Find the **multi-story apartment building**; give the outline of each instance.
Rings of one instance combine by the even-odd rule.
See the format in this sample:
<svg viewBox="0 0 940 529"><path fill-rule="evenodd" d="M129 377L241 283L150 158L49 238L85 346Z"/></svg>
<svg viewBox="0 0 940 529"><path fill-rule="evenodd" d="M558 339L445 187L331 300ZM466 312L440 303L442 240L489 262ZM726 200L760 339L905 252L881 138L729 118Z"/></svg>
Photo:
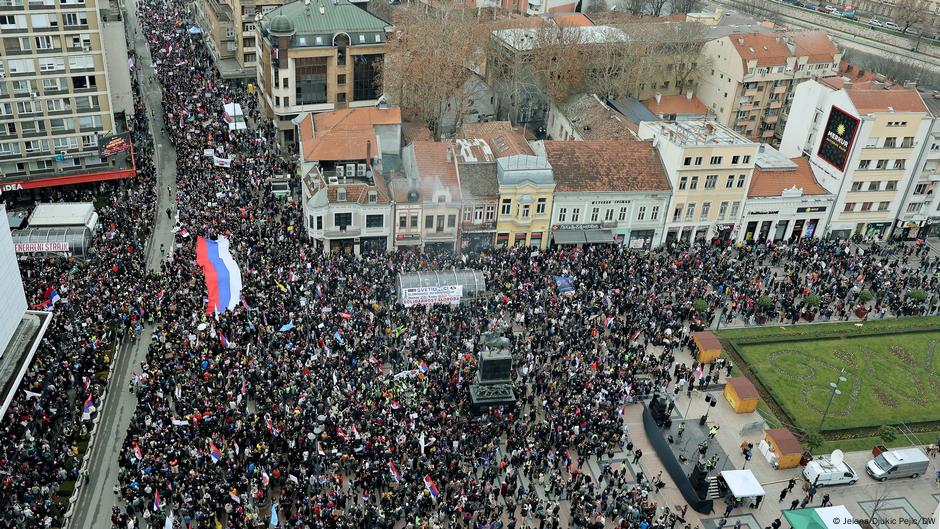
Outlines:
<svg viewBox="0 0 940 529"><path fill-rule="evenodd" d="M403 177L391 179L389 185L394 203L395 231L394 244L396 249L417 248L436 254L445 253L453 255L456 251L461 211L461 190L452 142L415 141L402 150Z"/></svg>
<svg viewBox="0 0 940 529"><path fill-rule="evenodd" d="M774 144L778 142L794 86L805 80L832 76L838 73L842 54L824 31L801 31L803 32L733 34L707 42L702 50L698 96L719 122L730 127L750 139Z"/></svg>
<svg viewBox="0 0 940 529"><path fill-rule="evenodd" d="M102 0L8 0L0 3L0 182L3 191L127 177L135 175L132 152L128 151L102 158L98 140L124 130L125 114L133 111L123 26L118 13ZM112 83L129 93L122 97L112 97ZM108 52L119 55L109 60Z"/></svg>
<svg viewBox="0 0 940 529"><path fill-rule="evenodd" d="M552 245L611 244L625 245L631 248L650 248L662 242L665 214L669 204L672 189L664 168L651 142L632 139L601 141L551 141L537 142L533 146L537 154L544 155L552 166L556 186L553 201L551 219Z"/></svg>
<svg viewBox="0 0 940 529"><path fill-rule="evenodd" d="M787 156L808 155L817 181L836 195L828 223L829 235L840 238L855 236L883 240L889 237L918 164L919 156L930 134L932 118L919 93L915 90L876 80L851 80L846 77L833 77L817 81L806 81L796 88L791 112L783 136L781 151Z"/></svg>
<svg viewBox="0 0 940 529"><path fill-rule="evenodd" d="M241 78L254 79L256 75L257 52L256 47L256 32L258 19L284 4L284 0L200 0L195 2L196 20L204 30L207 46L224 78Z"/></svg>
<svg viewBox="0 0 940 529"><path fill-rule="evenodd" d="M676 241L687 243L699 240L719 239L725 241L735 239L739 229L742 206L746 200L759 145L727 127L713 120L702 119L673 122L642 122L639 126L640 139L652 139L668 175L673 191L666 219L665 243Z"/></svg>
<svg viewBox="0 0 940 529"><path fill-rule="evenodd" d="M925 140L912 178L909 185L895 225L895 238L906 239L933 237L940 235L940 99L924 99L933 117L929 134Z"/></svg>
<svg viewBox="0 0 940 529"><path fill-rule="evenodd" d="M288 143L294 141L292 120L302 112L322 112L345 108L375 106L382 93L379 75L385 52L387 23L346 0L319 1L303 0L286 4L261 17L256 34L258 41L257 79L262 107L266 116L273 119L280 131L279 140Z"/></svg>

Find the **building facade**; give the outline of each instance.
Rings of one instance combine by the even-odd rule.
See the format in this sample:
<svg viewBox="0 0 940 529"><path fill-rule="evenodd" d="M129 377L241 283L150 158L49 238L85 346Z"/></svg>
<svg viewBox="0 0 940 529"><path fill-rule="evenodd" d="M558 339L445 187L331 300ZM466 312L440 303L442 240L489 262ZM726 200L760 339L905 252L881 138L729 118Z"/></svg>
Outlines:
<svg viewBox="0 0 940 529"><path fill-rule="evenodd" d="M500 201L497 214L496 239L496 246L528 246L540 249L546 249L549 234L553 196L555 185L552 168L547 159L537 156L520 154L497 158L497 177Z"/></svg>
<svg viewBox="0 0 940 529"><path fill-rule="evenodd" d="M927 102L933 116L929 133L919 156L919 160L909 184L895 226L894 237L907 240L919 238L940 236L940 118L937 114L940 110L937 99Z"/></svg>
<svg viewBox="0 0 940 529"><path fill-rule="evenodd" d="M780 34L750 33L729 35L707 42L702 51L702 71L697 95L719 122L750 139L774 144L778 143L794 87L804 80L831 76L838 73L842 54L824 31L804 31Z"/></svg>
<svg viewBox="0 0 940 529"><path fill-rule="evenodd" d="M485 140L479 138L454 140L454 147L461 194L462 210L459 235L461 252L478 252L491 247L494 243L496 231L496 214L499 203L499 188L497 177L496 159L491 148Z"/></svg>
<svg viewBox="0 0 940 529"><path fill-rule="evenodd" d="M135 173L130 152L108 158L101 158L98 147L99 139L119 131L118 126L133 107L129 97L120 98L116 105L112 97L111 82L113 77L129 90L130 83L120 14L102 0L25 2L21 0L0 3L0 184L6 190L127 177ZM119 60L108 60L109 50L119 55ZM106 49L105 40L116 43ZM116 63L121 67L111 70Z"/></svg>
<svg viewBox="0 0 940 529"><path fill-rule="evenodd" d="M648 249L662 242L665 214L671 195L671 185L657 153L650 142L624 139L604 141L551 141L537 142L534 146L536 152L545 156L553 168L555 187L551 217L552 245L616 244Z"/></svg>
<svg viewBox="0 0 940 529"><path fill-rule="evenodd" d="M724 241L735 239L740 228L741 212L747 197L759 145L713 120L688 120L677 122L642 122L639 127L640 139L652 139L668 175L673 191L666 217L665 242L689 242L716 239Z"/></svg>
<svg viewBox="0 0 940 529"><path fill-rule="evenodd" d="M286 143L294 142L292 119L304 112L323 112L347 108L375 106L383 91L378 78L385 55L387 23L346 0L337 0L329 2L293 2L274 9L259 20L256 36L260 56L256 61L259 95L265 115L274 121L279 130L279 140Z"/></svg>
<svg viewBox="0 0 940 529"><path fill-rule="evenodd" d="M829 235L839 238L859 237L882 241L890 236L932 125L932 119L917 90L885 84L879 81L853 82L845 78L835 77L819 81L808 81L797 87L792 110L784 132L781 150L787 156L807 155L817 180L836 195L828 224Z"/></svg>

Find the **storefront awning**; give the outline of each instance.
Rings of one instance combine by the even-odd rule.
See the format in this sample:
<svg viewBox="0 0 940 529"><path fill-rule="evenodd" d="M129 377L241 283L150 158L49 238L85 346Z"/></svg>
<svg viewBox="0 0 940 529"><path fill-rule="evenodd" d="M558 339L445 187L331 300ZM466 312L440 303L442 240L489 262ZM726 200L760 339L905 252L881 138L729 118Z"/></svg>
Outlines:
<svg viewBox="0 0 940 529"><path fill-rule="evenodd" d="M561 230L553 232L553 240L555 244L581 244L586 243L585 232L581 230Z"/></svg>
<svg viewBox="0 0 940 529"><path fill-rule="evenodd" d="M593 230L585 230L584 235L587 243L614 243L612 231L607 229L595 229Z"/></svg>

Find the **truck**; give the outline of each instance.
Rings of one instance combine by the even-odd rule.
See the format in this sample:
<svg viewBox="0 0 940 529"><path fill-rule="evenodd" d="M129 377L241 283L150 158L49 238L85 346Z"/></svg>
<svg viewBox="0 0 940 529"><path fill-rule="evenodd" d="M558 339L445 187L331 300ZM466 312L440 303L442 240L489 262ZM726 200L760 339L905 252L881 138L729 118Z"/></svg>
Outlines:
<svg viewBox="0 0 940 529"><path fill-rule="evenodd" d="M929 467L930 461L923 451L918 448L906 448L884 451L869 461L866 466L866 472L873 478L880 481L905 477L917 478L925 473Z"/></svg>

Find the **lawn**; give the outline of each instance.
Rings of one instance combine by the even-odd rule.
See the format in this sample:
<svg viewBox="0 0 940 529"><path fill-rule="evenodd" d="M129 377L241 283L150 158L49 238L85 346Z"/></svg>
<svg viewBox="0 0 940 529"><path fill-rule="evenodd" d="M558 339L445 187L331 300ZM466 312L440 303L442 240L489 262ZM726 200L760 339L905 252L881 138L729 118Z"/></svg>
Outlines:
<svg viewBox="0 0 940 529"><path fill-rule="evenodd" d="M940 326L935 319L910 318L899 320L871 322L860 327L854 324L841 324L735 330L720 333L723 340L731 342L760 382L802 430L816 431L831 394L830 382L837 381L843 368L846 381L839 384L840 394L834 398L822 429L826 431L895 424L940 421ZM931 330L927 332L913 332L924 328Z"/></svg>

